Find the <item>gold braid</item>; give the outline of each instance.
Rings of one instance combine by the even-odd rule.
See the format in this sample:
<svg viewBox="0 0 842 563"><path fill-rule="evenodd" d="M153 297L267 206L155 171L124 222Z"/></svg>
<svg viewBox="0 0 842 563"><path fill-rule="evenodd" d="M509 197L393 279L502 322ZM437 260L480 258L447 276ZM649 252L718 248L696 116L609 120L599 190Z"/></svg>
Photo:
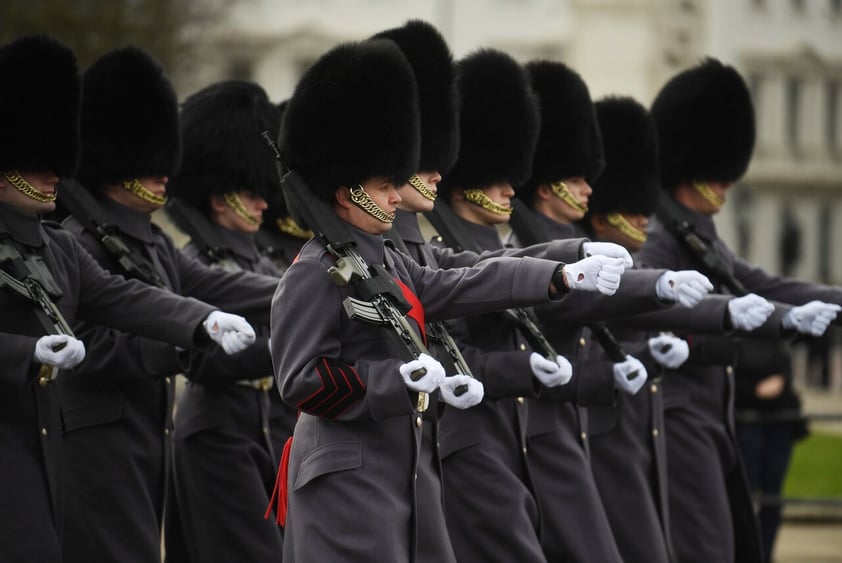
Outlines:
<svg viewBox="0 0 842 563"><path fill-rule="evenodd" d="M718 208L722 206L725 202L725 200L713 192L708 183L704 182L693 182L693 186L702 197L705 200L712 205Z"/></svg>
<svg viewBox="0 0 842 563"><path fill-rule="evenodd" d="M350 189L350 196L353 203L370 215L382 222L390 224L394 221L396 215L388 213L379 207L371 198L367 192L359 185L356 187Z"/></svg>
<svg viewBox="0 0 842 563"><path fill-rule="evenodd" d="M647 241L647 233L631 225L625 217L619 213L616 212L606 213L606 221L625 235L633 240L641 243Z"/></svg>
<svg viewBox="0 0 842 563"><path fill-rule="evenodd" d="M122 182L123 187L139 198L149 203L156 205L163 205L166 203L167 199L166 195L162 196L158 196L149 190L136 178L135 179L127 180Z"/></svg>
<svg viewBox="0 0 842 563"><path fill-rule="evenodd" d="M423 180L417 175L412 175L409 180L409 184L419 192L423 196L427 199L431 201L435 201L437 197L437 193L431 190Z"/></svg>
<svg viewBox="0 0 842 563"><path fill-rule="evenodd" d="M569 206L574 209L581 212L586 212L588 207L577 201L570 191L565 182L561 181L550 183L550 190L561 199Z"/></svg>
<svg viewBox="0 0 842 563"><path fill-rule="evenodd" d="M484 191L478 188L471 188L464 191L466 201L479 206L493 213L501 215L510 215L513 211L513 209L509 207L505 207L493 201L486 195Z"/></svg>
<svg viewBox="0 0 842 563"><path fill-rule="evenodd" d="M50 202L54 202L57 198L57 193L47 194L40 191L33 186L24 178L20 174L17 170L11 170L2 173L8 182L19 191L28 197L34 200L45 203Z"/></svg>
<svg viewBox="0 0 842 563"><path fill-rule="evenodd" d="M287 216L287 217L278 218L276 221L276 226L280 231L293 237L305 240L308 240L314 236L313 231L308 229L302 229L292 218Z"/></svg>
<svg viewBox="0 0 842 563"><path fill-rule="evenodd" d="M239 217L252 226L260 226L260 220L248 211L243 204L237 192L228 192L223 194L223 199L227 206Z"/></svg>

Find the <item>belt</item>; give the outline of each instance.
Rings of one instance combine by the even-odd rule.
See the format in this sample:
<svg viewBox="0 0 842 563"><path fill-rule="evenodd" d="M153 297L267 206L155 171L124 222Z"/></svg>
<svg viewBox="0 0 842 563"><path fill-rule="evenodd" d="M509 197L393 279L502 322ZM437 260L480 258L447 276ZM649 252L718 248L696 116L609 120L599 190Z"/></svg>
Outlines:
<svg viewBox="0 0 842 563"><path fill-rule="evenodd" d="M274 385L274 376L267 376L262 378L250 380L239 380L235 381L235 384L253 388L254 390L267 391L271 389Z"/></svg>

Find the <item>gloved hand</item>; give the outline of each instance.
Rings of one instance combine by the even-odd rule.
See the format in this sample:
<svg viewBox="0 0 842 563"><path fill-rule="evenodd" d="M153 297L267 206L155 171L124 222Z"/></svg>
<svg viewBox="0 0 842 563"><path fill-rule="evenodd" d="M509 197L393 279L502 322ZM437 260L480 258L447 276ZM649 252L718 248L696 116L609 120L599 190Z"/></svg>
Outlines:
<svg viewBox="0 0 842 563"><path fill-rule="evenodd" d="M615 385L625 392L632 395L636 394L645 383L647 379L648 375L644 365L637 359L627 354L626 361L615 363L613 366Z"/></svg>
<svg viewBox="0 0 842 563"><path fill-rule="evenodd" d="M735 329L746 331L751 331L762 325L774 311L775 306L764 298L752 293L747 295L731 299L728 303L728 310L731 322ZM786 319L784 319L782 324L786 325Z"/></svg>
<svg viewBox="0 0 842 563"><path fill-rule="evenodd" d="M405 363L400 366L399 370L407 387L414 391L430 393L436 390L445 378L445 371L442 365L428 354L422 353L417 359ZM412 374L423 368L427 371L416 380L412 380Z"/></svg>
<svg viewBox="0 0 842 563"><path fill-rule="evenodd" d="M660 276L656 284L656 294L659 299L678 303L685 307L693 307L699 303L706 294L713 290L713 285L707 277L695 270L683 270L681 271L669 271Z"/></svg>
<svg viewBox="0 0 842 563"><path fill-rule="evenodd" d="M618 244L607 242L585 242L582 247L582 251L585 257L597 256L604 256L614 258L622 258L624 268L631 268L634 264L631 256L626 248Z"/></svg>
<svg viewBox="0 0 842 563"><path fill-rule="evenodd" d="M841 308L839 304L832 304L816 300L804 305L792 308L784 317L781 321L785 329L794 329L803 334L809 334L813 336L821 336L825 331L829 325L836 317Z"/></svg>
<svg viewBox="0 0 842 563"><path fill-rule="evenodd" d="M621 277L625 269L622 258L611 258L603 256L592 256L576 262L564 265L561 270L565 280L565 286L571 290L597 291L606 295L613 295L619 287Z"/></svg>
<svg viewBox="0 0 842 563"><path fill-rule="evenodd" d="M84 360L85 356L85 350L84 343L80 340L72 336L60 334L62 335L47 335L42 337L37 340L33 356L36 362L43 364L54 366L60 369L70 369L76 366Z"/></svg>
<svg viewBox="0 0 842 563"><path fill-rule="evenodd" d="M461 374L457 374L453 376L445 377L440 386L441 396L445 403L451 406L461 409L466 409L480 403L484 395L484 387L481 382L467 375ZM456 396L455 389L461 386L467 386L467 390Z"/></svg>
<svg viewBox="0 0 842 563"><path fill-rule="evenodd" d="M556 361L549 360L537 352L533 352L530 356L530 366L535 377L546 387L553 387L563 385L569 382L572 377L572 365L565 357L560 355L556 356Z"/></svg>
<svg viewBox="0 0 842 563"><path fill-rule="evenodd" d="M671 369L676 369L686 361L689 356L689 345L687 341L673 335L664 334L650 338L648 341L649 350L656 362L665 367Z"/></svg>
<svg viewBox="0 0 842 563"><path fill-rule="evenodd" d="M243 317L219 311L213 311L203 322L203 327L210 339L222 347L226 354L231 355L240 352L255 342L256 336L253 328Z"/></svg>

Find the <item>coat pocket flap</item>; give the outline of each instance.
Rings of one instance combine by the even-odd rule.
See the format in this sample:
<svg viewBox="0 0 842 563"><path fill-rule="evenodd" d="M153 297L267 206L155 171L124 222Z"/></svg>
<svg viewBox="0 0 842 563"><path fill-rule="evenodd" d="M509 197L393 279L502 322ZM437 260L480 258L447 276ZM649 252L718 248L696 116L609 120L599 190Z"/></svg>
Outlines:
<svg viewBox="0 0 842 563"><path fill-rule="evenodd" d="M346 441L344 442L332 442L321 445L306 456L302 461L298 469L293 490L297 490L319 476L335 472L359 468L362 464L361 453L361 446L360 442Z"/></svg>

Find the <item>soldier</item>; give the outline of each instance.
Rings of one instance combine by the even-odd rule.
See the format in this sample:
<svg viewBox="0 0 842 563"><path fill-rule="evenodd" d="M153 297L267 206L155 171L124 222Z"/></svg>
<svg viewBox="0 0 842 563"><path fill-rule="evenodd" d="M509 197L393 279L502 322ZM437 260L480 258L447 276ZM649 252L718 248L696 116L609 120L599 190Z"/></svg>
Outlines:
<svg viewBox="0 0 842 563"><path fill-rule="evenodd" d="M77 331L89 350L89 360L59 385L65 426L64 458L69 468L64 554L66 562L95 560L160 561L160 533L169 478L172 417L175 375L186 370L181 350L154 340L80 324ZM115 227L131 258L150 266L140 270L146 283L160 285L178 294L194 296L247 316L256 324L267 324L269 307L277 278L245 272L231 272L205 266L178 251L169 237L151 222L150 214L165 203L167 179L177 173L181 152L176 96L160 65L139 48L125 47L106 54L86 71L83 78L82 131L82 155L78 179L89 190L106 223ZM126 270L126 254L115 255L87 225L90 218L74 214L64 223L101 265L113 272L136 276L135 270Z"/></svg>
<svg viewBox="0 0 842 563"><path fill-rule="evenodd" d="M197 562L245 560L262 561L282 556L282 529L259 516L270 500L283 443L291 436L297 413L282 401L275 387L268 345L268 326L259 328L256 345L229 359L213 352L192 355L187 383L175 415L173 440L174 486L190 559ZM184 250L187 256L224 269L250 271L279 278L281 274L269 258L258 252L254 234L261 227L268 200L279 189L275 161L259 133L266 129L276 137L280 128L280 113L259 85L242 81L226 81L206 87L188 98L182 106L180 120L184 149L180 171L166 187L171 200L167 204L176 225L195 237ZM170 540L175 534L167 520L167 558L173 553ZM175 213L185 204L197 212Z"/></svg>
<svg viewBox="0 0 842 563"><path fill-rule="evenodd" d="M0 447L3 459L0 505L7 516L0 535L0 551L8 561L61 561L63 475L60 461L61 423L53 378L63 378L85 359L86 350L83 342L73 336L69 326L79 319L166 340L170 345L193 348L205 337L204 331L217 325L217 331L207 334L218 343L240 329L246 335L251 329L242 319L216 311L210 306L104 272L71 235L54 224L40 222L39 215L54 211L58 176L73 175L78 156L80 81L74 53L64 45L43 35L22 38L0 47L0 73L20 81L27 88L7 87L0 92L0 119L11 134L0 136L0 303L0 358L4 367L0 379ZM34 288L43 288L43 304L54 303L57 313L50 317L34 298Z"/></svg>
<svg viewBox="0 0 842 563"><path fill-rule="evenodd" d="M282 499L289 493L283 555L290 561L456 561L445 528L439 478L430 462L434 445L424 438L424 423L415 394L432 392L431 403L440 399L457 408L472 406L482 398L482 384L463 375L445 377L443 367L429 356L403 363L401 350L384 337L385 329L350 319L342 310L343 298L357 294L353 286L336 286L325 273L335 260L320 240L309 241L281 281L273 303L271 341L276 376L284 399L302 411L288 453L288 477L282 472ZM315 196L327 203L354 235L357 250L368 264L380 264L403 285L402 294L414 304L408 318L416 330L430 320L543 301L563 283L564 267L555 262L525 258L488 260L478 269L429 270L384 244L381 234L389 229L399 197L396 188L418 170L418 126L417 91L412 71L397 45L389 41L372 40L338 46L321 57L299 82L286 110L281 133L281 151L288 164L304 178ZM415 381L409 373L422 365L428 371ZM456 396L455 388L468 384L466 393ZM596 286L597 273L586 281Z"/></svg>
<svg viewBox="0 0 842 563"><path fill-rule="evenodd" d="M661 183L671 211L651 221L648 238L638 256L644 263L659 267L699 267L713 276L720 292L725 285L798 306L782 316L782 327L821 333L836 316L842 297L840 289L773 276L737 258L718 237L712 217L724 204L728 189L743 175L749 163L755 140L754 114L749 90L735 69L711 58L673 77L662 87L651 107L660 142ZM720 365L689 365L667 374L664 383L669 482L669 508L676 559L683 561L761 561L762 557L752 507L736 446L733 429L731 368ZM690 226L697 238L723 265L716 272L709 268L685 243L686 237L673 231L675 218Z"/></svg>

